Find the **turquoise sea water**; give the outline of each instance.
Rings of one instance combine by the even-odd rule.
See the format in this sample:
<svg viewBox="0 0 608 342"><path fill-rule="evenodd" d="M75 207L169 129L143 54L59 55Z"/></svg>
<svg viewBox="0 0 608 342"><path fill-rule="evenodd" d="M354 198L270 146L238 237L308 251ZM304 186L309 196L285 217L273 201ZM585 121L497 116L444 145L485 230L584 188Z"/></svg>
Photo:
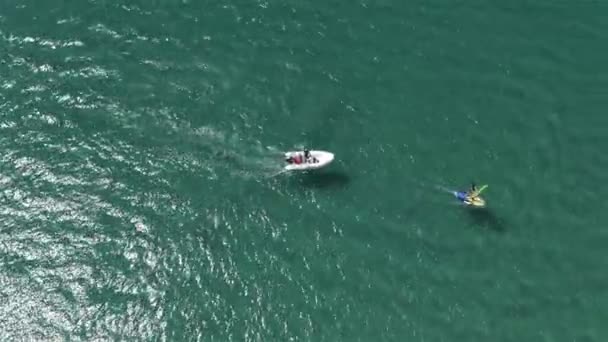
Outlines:
<svg viewBox="0 0 608 342"><path fill-rule="evenodd" d="M209 2L179 1L14 1L0 2L0 186L0 336L2 340L323 341L599 341L608 340L607 229L608 112L608 3L601 2L358 1ZM337 160L325 169L309 173L281 173L283 152L304 147L333 151ZM486 210L468 210L459 205L448 191L468 188L470 181L488 185Z"/></svg>

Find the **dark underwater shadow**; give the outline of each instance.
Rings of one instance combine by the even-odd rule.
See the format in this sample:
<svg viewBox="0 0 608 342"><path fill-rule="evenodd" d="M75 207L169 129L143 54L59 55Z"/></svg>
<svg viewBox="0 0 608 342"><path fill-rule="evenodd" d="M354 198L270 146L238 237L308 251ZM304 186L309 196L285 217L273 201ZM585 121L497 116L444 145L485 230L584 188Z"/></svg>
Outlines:
<svg viewBox="0 0 608 342"><path fill-rule="evenodd" d="M506 227L504 221L495 215L495 214L491 209L487 208L471 208L467 211L469 216L475 225L484 226L491 230L502 233L506 231Z"/></svg>
<svg viewBox="0 0 608 342"><path fill-rule="evenodd" d="M350 177L348 174L338 171L309 171L304 173L298 177L299 181L302 185L306 187L317 188L340 188L344 187L350 183Z"/></svg>

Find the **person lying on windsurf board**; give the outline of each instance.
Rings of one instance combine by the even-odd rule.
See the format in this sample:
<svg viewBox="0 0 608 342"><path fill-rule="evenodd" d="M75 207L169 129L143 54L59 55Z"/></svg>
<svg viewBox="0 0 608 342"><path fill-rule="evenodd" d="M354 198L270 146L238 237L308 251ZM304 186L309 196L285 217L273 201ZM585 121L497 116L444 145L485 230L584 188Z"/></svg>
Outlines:
<svg viewBox="0 0 608 342"><path fill-rule="evenodd" d="M470 190L465 192L459 191L453 193L459 201L467 205L478 207L485 207L485 200L479 196L481 192L487 188L487 184L478 189L474 183L472 183Z"/></svg>

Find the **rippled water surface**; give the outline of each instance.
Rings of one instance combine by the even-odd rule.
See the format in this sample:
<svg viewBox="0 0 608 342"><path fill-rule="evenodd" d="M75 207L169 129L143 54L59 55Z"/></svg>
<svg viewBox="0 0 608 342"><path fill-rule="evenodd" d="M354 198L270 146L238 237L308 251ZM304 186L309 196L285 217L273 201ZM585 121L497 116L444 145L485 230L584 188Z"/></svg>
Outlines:
<svg viewBox="0 0 608 342"><path fill-rule="evenodd" d="M0 2L0 327L1 340L335 341L605 341L608 337L608 293L606 285L608 222L606 211L608 74L608 5L603 3L521 2L456 3L448 1L306 2L83 1L79 2L17 0ZM282 173L282 152L304 147L334 151L337 160L327 168L313 173ZM486 184L487 209L470 211L458 205L448 191L468 187L471 181Z"/></svg>

